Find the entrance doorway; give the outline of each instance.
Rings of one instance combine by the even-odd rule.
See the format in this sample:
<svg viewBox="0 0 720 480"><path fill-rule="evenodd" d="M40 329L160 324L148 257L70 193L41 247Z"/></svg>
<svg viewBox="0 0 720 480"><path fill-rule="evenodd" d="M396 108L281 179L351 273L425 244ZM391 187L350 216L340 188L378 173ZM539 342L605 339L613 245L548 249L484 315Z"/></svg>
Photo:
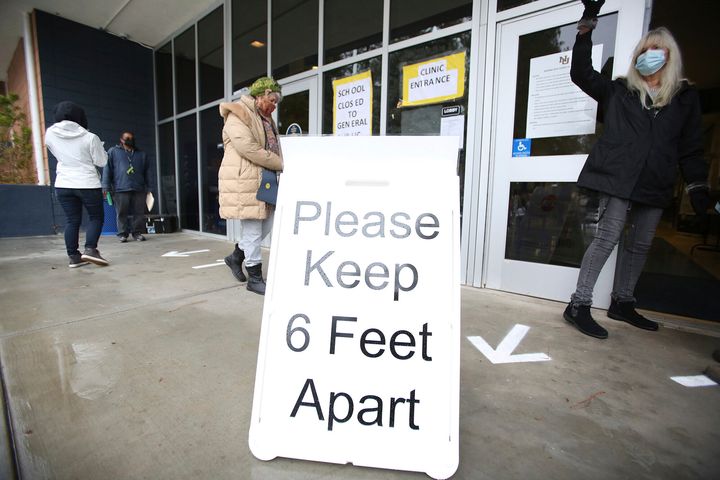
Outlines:
<svg viewBox="0 0 720 480"><path fill-rule="evenodd" d="M582 6L574 3L501 24L498 30L498 50L499 66L495 84L494 131L492 145L493 175L486 286L533 296L567 301L574 289L581 259L596 227L598 196L579 190L575 184L586 157L602 130L597 111L597 104L573 85L569 77L570 60ZM608 0L593 36L593 61L595 69L612 78L627 72L632 49L642 34L644 2L625 2ZM596 306L609 306L615 255L613 253L599 279L595 290Z"/></svg>
<svg viewBox="0 0 720 480"><path fill-rule="evenodd" d="M306 78L282 84L283 99L276 110L276 120L280 136L305 134L314 135L318 133L317 85L317 77Z"/></svg>

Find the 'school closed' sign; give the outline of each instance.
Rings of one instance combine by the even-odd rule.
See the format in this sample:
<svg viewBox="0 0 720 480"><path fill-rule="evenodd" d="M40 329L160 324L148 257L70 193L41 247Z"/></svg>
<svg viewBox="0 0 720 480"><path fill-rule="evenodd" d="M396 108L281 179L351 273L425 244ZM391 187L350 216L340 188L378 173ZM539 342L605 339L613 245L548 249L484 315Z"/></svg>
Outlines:
<svg viewBox="0 0 720 480"><path fill-rule="evenodd" d="M448 478L458 466L458 425L460 310L459 277L459 198L456 171L457 139L444 137L324 137L282 139L286 170L281 179L273 235L250 432L250 447L255 456L266 461L277 456L424 472L436 478Z"/></svg>

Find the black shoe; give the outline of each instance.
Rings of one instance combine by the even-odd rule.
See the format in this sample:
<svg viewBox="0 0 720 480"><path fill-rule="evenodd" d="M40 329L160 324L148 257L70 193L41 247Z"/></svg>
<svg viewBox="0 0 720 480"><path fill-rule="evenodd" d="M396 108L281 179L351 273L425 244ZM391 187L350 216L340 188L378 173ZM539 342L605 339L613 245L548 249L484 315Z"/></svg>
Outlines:
<svg viewBox="0 0 720 480"><path fill-rule="evenodd" d="M718 349L714 351L712 356L715 361L720 362L720 349Z"/></svg>
<svg viewBox="0 0 720 480"><path fill-rule="evenodd" d="M571 301L568 305L563 314L564 319L573 325L582 333L598 339L606 339L608 336L608 332L593 319L590 312L590 306L584 305L580 305L574 306Z"/></svg>
<svg viewBox="0 0 720 480"><path fill-rule="evenodd" d="M102 257L99 252L96 248L86 248L84 252L81 257L81 259L100 266L108 266L109 262Z"/></svg>
<svg viewBox="0 0 720 480"><path fill-rule="evenodd" d="M648 319L637 312L634 307L634 302L619 302L613 299L607 312L607 316L613 319L626 322L638 328L650 331L657 331L659 327L657 323Z"/></svg>
<svg viewBox="0 0 720 480"><path fill-rule="evenodd" d="M228 256L224 259L226 264L230 269L235 278L240 282L246 282L247 278L242 270L242 263L244 260L244 252L236 245L234 251Z"/></svg>
<svg viewBox="0 0 720 480"><path fill-rule="evenodd" d="M138 233L133 233L132 236L135 241L145 241L146 239L142 234Z"/></svg>
<svg viewBox="0 0 720 480"><path fill-rule="evenodd" d="M69 255L69 260L68 267L71 268L75 268L87 265L90 263L88 261L84 261L79 253L73 255Z"/></svg>
<svg viewBox="0 0 720 480"><path fill-rule="evenodd" d="M122 243L126 243L128 240L128 236L126 235L122 235L118 236L120 242Z"/></svg>
<svg viewBox="0 0 720 480"><path fill-rule="evenodd" d="M250 267L246 267L249 277L247 285L247 290L261 295L265 295L266 284L262 276L262 264L258 264Z"/></svg>

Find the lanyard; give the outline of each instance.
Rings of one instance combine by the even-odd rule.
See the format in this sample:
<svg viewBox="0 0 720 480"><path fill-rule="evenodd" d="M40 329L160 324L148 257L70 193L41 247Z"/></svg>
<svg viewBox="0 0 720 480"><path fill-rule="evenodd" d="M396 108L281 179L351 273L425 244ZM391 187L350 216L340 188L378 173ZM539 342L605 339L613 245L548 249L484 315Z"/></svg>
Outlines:
<svg viewBox="0 0 720 480"><path fill-rule="evenodd" d="M127 173L129 175L134 173L135 172L134 167L132 164L132 160L134 155L134 151L133 149L129 154L127 150L125 150L126 156L128 160L130 166L129 167L126 171L126 175Z"/></svg>

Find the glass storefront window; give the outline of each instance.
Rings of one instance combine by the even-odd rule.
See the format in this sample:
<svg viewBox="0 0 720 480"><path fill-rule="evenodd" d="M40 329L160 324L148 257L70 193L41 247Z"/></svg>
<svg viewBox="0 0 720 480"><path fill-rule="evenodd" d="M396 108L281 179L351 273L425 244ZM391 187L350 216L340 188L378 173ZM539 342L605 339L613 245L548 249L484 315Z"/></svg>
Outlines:
<svg viewBox="0 0 720 480"><path fill-rule="evenodd" d="M358 3L343 0L325 0L324 5L324 65L365 52L382 46L383 0L368 0L362 3L362 8L358 8Z"/></svg>
<svg viewBox="0 0 720 480"><path fill-rule="evenodd" d="M319 11L318 0L272 0L272 73L275 79L279 79L308 70L317 66L318 60L317 50L318 42L318 19Z"/></svg>
<svg viewBox="0 0 720 480"><path fill-rule="evenodd" d="M434 0L390 0L390 42L395 42L468 21L472 18L472 1L464 0L445 0L441 2Z"/></svg>
<svg viewBox="0 0 720 480"><path fill-rule="evenodd" d="M364 72L370 71L372 79L372 113L371 117L372 125L372 135L379 135L380 131L381 72L382 62L381 57L377 56L365 61L358 62L325 72L323 79L323 117L322 134L334 134L333 123L334 119L333 112L334 98L333 85L333 81L341 79Z"/></svg>
<svg viewBox="0 0 720 480"><path fill-rule="evenodd" d="M470 32L464 32L458 36L447 37L391 53L389 57L387 128L387 134L406 135L441 135L443 116L443 107L459 107L459 112L462 116L463 146L459 151L458 162L458 173L460 178L461 198L460 204L462 205L465 161L465 147L467 136L468 79L470 70ZM417 106L408 106L402 107L403 85L403 66L445 57L464 52L465 57L464 96L431 104Z"/></svg>
<svg viewBox="0 0 720 480"><path fill-rule="evenodd" d="M199 230L198 172L197 155L197 139L196 116L192 114L177 120L178 148L178 160L180 223L180 227L184 229Z"/></svg>
<svg viewBox="0 0 720 480"><path fill-rule="evenodd" d="M226 221L220 218L219 211L218 173L223 155L223 143L222 136L223 120L218 111L218 107L211 107L200 112L201 173L203 206L202 227L204 232L226 235Z"/></svg>
<svg viewBox="0 0 720 480"><path fill-rule="evenodd" d="M199 79L199 93L201 105L224 97L224 78L223 7L220 6L198 22L198 57Z"/></svg>
<svg viewBox="0 0 720 480"><path fill-rule="evenodd" d="M537 1L538 0L497 0L497 10L498 12L506 10Z"/></svg>
<svg viewBox="0 0 720 480"><path fill-rule="evenodd" d="M176 93L177 97L176 102L178 113L194 108L196 105L196 87L195 64L195 27L193 26L177 37L174 42L175 48L175 67Z"/></svg>
<svg viewBox="0 0 720 480"><path fill-rule="evenodd" d="M158 130L158 140L160 179L160 189L162 214L177 214L176 185L175 152L174 139L174 126L173 121L159 125Z"/></svg>
<svg viewBox="0 0 720 480"><path fill-rule="evenodd" d="M277 113L277 124L279 135L293 134L287 128L296 123L302 133L307 134L309 131L310 94L309 90L304 90L285 96L278 106Z"/></svg>
<svg viewBox="0 0 720 480"><path fill-rule="evenodd" d="M161 119L169 117L173 115L173 106L172 71L172 44L169 42L155 52L156 85L157 95L158 118Z"/></svg>
<svg viewBox="0 0 720 480"><path fill-rule="evenodd" d="M531 60L540 57L560 52L571 51L574 44L577 31L576 23L570 24L524 35L519 38L516 94L513 138L518 139L528 138L527 129ZM602 111L598 109L594 134L558 136L532 139L532 156L581 154L588 153L602 132ZM602 55L600 72L610 78L612 74L618 13L614 13L600 17L597 27L593 33L593 44L602 49ZM569 80L569 71L565 80Z"/></svg>
<svg viewBox="0 0 720 480"><path fill-rule="evenodd" d="M507 259L579 268L586 248L591 242L597 226L598 217L599 193L581 189L571 182L511 182L510 189L505 258Z"/></svg>
<svg viewBox="0 0 720 480"><path fill-rule="evenodd" d="M232 0L232 74L233 92L250 85L256 79L267 74L267 0Z"/></svg>

